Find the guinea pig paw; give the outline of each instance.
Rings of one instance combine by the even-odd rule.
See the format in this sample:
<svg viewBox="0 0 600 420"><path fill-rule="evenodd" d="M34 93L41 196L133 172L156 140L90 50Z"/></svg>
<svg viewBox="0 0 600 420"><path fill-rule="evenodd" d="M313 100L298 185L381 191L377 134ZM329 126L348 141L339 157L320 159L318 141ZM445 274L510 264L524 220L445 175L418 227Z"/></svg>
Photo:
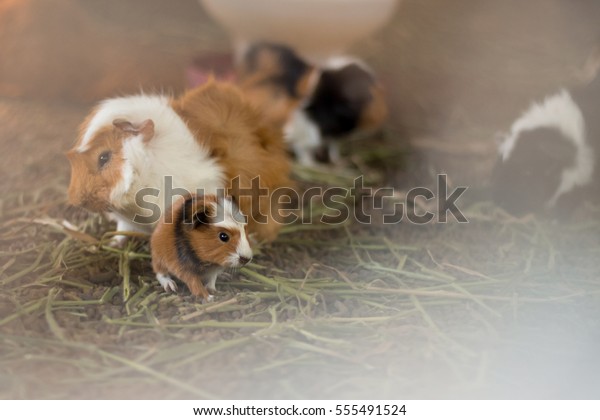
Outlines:
<svg viewBox="0 0 600 420"><path fill-rule="evenodd" d="M176 284L175 281L171 280L170 283L163 285L163 287L166 292L170 292L177 293L178 289Z"/></svg>
<svg viewBox="0 0 600 420"><path fill-rule="evenodd" d="M177 285L176 283L170 276L158 273L156 277L159 282L166 292L171 292L176 293L178 289L177 290Z"/></svg>
<svg viewBox="0 0 600 420"><path fill-rule="evenodd" d="M210 294L207 297L202 299L202 303L204 304L209 303L214 301L214 296Z"/></svg>

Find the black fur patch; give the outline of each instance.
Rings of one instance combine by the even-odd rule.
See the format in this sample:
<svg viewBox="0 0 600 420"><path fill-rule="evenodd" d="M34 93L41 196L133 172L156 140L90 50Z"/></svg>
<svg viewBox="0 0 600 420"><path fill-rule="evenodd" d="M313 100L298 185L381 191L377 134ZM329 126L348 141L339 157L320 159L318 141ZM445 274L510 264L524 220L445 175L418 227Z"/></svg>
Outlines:
<svg viewBox="0 0 600 420"><path fill-rule="evenodd" d="M198 256L192 247L188 236L190 231L196 227L195 216L193 212L194 198L188 198L185 202L178 214L174 215L175 231L175 245L179 262L186 270L194 272L211 266L213 264L202 261Z"/></svg>
<svg viewBox="0 0 600 420"><path fill-rule="evenodd" d="M268 78L262 82L269 83L284 89L288 95L294 98L298 98L299 94L297 88L299 83L302 78L311 67L304 61L291 49L283 45L268 43L260 43L252 46L246 55L245 60L248 72L254 72L260 70L258 67L258 57L261 52L266 50L277 57L281 72Z"/></svg>
<svg viewBox="0 0 600 420"><path fill-rule="evenodd" d="M314 93L306 108L307 115L319 126L322 135L335 137L350 133L358 126L363 112L367 104L372 100L371 89L374 83L373 76L356 64L350 64L340 69L323 71Z"/></svg>
<svg viewBox="0 0 600 420"><path fill-rule="evenodd" d="M507 162L498 161L492 176L492 192L496 202L510 212L518 215L543 210L544 206L552 197L560 184L563 170L573 166L575 161L576 147L555 128L542 127L522 132Z"/></svg>

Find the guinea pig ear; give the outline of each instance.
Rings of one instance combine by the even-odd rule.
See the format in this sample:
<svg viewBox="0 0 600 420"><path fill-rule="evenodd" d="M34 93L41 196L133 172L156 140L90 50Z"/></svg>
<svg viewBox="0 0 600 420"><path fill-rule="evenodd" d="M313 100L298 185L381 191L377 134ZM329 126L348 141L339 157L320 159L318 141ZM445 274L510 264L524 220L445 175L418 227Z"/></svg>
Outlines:
<svg viewBox="0 0 600 420"><path fill-rule="evenodd" d="M127 120L123 119L115 119L112 124L119 129L125 132L135 134L135 135L142 134L144 143L149 142L154 136L155 131L154 128L154 124L151 119L147 119L143 121L139 124L134 124Z"/></svg>
<svg viewBox="0 0 600 420"><path fill-rule="evenodd" d="M216 210L213 205L207 205L200 208L194 213L192 217L193 225L193 229L197 229L206 226L211 223L211 222L215 216Z"/></svg>
<svg viewBox="0 0 600 420"><path fill-rule="evenodd" d="M298 82L296 86L296 92L300 98L305 98L313 94L315 90L319 80L320 75L320 71L316 67L308 66L308 68Z"/></svg>

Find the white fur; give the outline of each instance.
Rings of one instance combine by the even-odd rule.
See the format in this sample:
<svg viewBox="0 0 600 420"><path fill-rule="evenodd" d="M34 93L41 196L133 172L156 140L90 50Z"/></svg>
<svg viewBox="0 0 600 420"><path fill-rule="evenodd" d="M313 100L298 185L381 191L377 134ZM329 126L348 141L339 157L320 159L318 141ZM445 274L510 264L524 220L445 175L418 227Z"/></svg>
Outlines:
<svg viewBox="0 0 600 420"><path fill-rule="evenodd" d="M535 103L518 119L514 122L509 133L499 146L499 152L503 161L507 161L510 157L522 132L536 129L541 127L554 128L560 131L576 148L576 155L574 165L564 170L561 177L561 182L554 194L546 204L550 206L554 205L559 197L576 186L584 185L590 182L593 174L595 162L594 157L594 152L586 140L585 120L579 107L574 101L568 91L563 89L556 94L547 97L540 103Z"/></svg>
<svg viewBox="0 0 600 420"><path fill-rule="evenodd" d="M237 256L240 256L245 258L250 259L253 257L253 253L247 237L245 233L245 230L242 229L240 233L240 240L236 248L236 252Z"/></svg>
<svg viewBox="0 0 600 420"><path fill-rule="evenodd" d="M366 62L356 57L348 56L335 56L327 59L323 64L322 68L326 70L338 70L353 64L356 65L369 74L373 76L373 72Z"/></svg>
<svg viewBox="0 0 600 420"><path fill-rule="evenodd" d="M175 281L168 275L163 274L161 273L157 273L156 276L157 279L166 292L177 292L177 286Z"/></svg>
<svg viewBox="0 0 600 420"><path fill-rule="evenodd" d="M245 223L243 216L235 204L228 198L226 198L220 201L220 205L223 210L223 214L219 214L216 216L224 218L222 220L218 220L213 226L234 230L239 230L243 231Z"/></svg>
<svg viewBox="0 0 600 420"><path fill-rule="evenodd" d="M123 161L123 166L121 170L121 178L111 192L109 199L111 203L117 203L121 201L123 197L130 189L133 183L135 172L131 160L128 159ZM124 148L139 147L142 143L141 135L125 140Z"/></svg>
<svg viewBox="0 0 600 420"><path fill-rule="evenodd" d="M216 222L213 226L226 228L230 230L235 230L239 232L239 241L236 247L236 252L229 255L227 260L228 264L235 267L239 265L239 258L242 257L250 259L254 256L247 237L245 227L246 223L243 220L243 216L233 201L226 197L221 203L224 210L224 220Z"/></svg>
<svg viewBox="0 0 600 420"><path fill-rule="evenodd" d="M208 274L208 279L206 283L206 288L211 292L212 292L216 291L216 280L218 276L223 270L222 269L220 270L215 270L212 272Z"/></svg>
<svg viewBox="0 0 600 420"><path fill-rule="evenodd" d="M287 123L284 128L284 133L285 139L291 146L299 163L308 166L314 166L315 162L313 154L316 149L322 145L322 139L319 128L314 122L309 119L303 109L296 109Z"/></svg>
<svg viewBox="0 0 600 420"><path fill-rule="evenodd" d="M140 122L148 118L148 115L155 114L157 110L161 110L169 107L169 98L165 96L155 95L135 95L125 97L113 98L102 101L96 109L95 113L83 135L81 143L76 150L79 152L84 152L89 148L89 144L93 137L102 127L111 126L113 121L118 118L123 118L131 122L137 121Z"/></svg>
<svg viewBox="0 0 600 420"><path fill-rule="evenodd" d="M140 208L135 201L136 193L145 188L159 189L159 196L145 195L144 200L149 203L157 204L163 213L172 203L165 203L165 184L167 176L172 176L172 188L181 188L192 194L201 188L204 194L215 194L217 189L225 187L225 178L224 169L209 154L209 150L199 144L185 123L171 107L167 97L159 96L138 95L111 99L102 102L83 136L81 144L77 149L80 153L86 150L95 133L104 126L111 126L113 121L118 118L123 118L135 124L150 118L154 123L154 137L145 143L141 135L133 136L124 140L122 152L125 162L122 169L122 178L112 191L110 199L112 207L127 219L132 220L136 215L149 216L149 210Z"/></svg>
<svg viewBox="0 0 600 420"><path fill-rule="evenodd" d="M246 258L251 259L253 255L250 244L249 243L248 238L244 234L243 238L238 245L236 249L237 253L241 256Z"/></svg>
<svg viewBox="0 0 600 420"><path fill-rule="evenodd" d="M329 142L328 143L328 149L329 161L334 164L340 162L341 160L341 154L339 144L340 143L335 141L331 141Z"/></svg>
<svg viewBox="0 0 600 420"><path fill-rule="evenodd" d="M117 223L116 231L140 232L143 233L151 234L151 229L147 225L143 225L135 223L124 216L118 213L114 212L109 212L105 214L108 219ZM121 248L125 245L127 240L127 236L123 235L116 235L108 242L108 246L116 248Z"/></svg>
<svg viewBox="0 0 600 420"><path fill-rule="evenodd" d="M227 264L233 267L239 266L239 261L240 257L251 259L253 254L245 229L246 223L243 215L235 204L230 198L226 197L218 202L223 210L223 214L217 214L217 218L222 216L223 220L218 220L213 226L226 229L233 231L237 231L239 234L239 241L236 247L236 251L230 254L227 258Z"/></svg>
<svg viewBox="0 0 600 420"><path fill-rule="evenodd" d="M239 230L240 228L239 224L235 221L231 219L226 216L225 220L220 221L215 223L214 224L215 227L220 228L232 230Z"/></svg>

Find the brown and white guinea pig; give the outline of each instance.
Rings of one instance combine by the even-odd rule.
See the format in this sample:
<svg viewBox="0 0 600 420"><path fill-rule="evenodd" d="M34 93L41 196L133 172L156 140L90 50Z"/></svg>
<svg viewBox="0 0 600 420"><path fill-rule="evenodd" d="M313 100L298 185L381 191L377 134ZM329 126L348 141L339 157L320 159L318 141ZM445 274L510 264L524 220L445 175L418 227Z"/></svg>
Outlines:
<svg viewBox="0 0 600 420"><path fill-rule="evenodd" d="M247 95L267 113L275 116L271 120L283 125L286 140L295 154L299 162L306 165L313 165L317 159L324 161L338 161L339 157L337 141L357 133L375 130L381 127L387 117L387 107L382 88L369 67L363 61L349 57L333 57L321 66L310 64L289 48L278 44L260 43L251 47L245 55L240 70L240 84Z"/></svg>
<svg viewBox="0 0 600 420"><path fill-rule="evenodd" d="M215 283L218 275L228 268L237 268L246 264L252 259L253 255L247 236L245 219L231 198L211 195L192 195L180 199L170 207L156 227L151 238L152 265L157 279L166 291L177 291L177 286L173 276L184 282L193 295L202 297L203 301L211 301L213 297L210 293L215 291Z"/></svg>
<svg viewBox="0 0 600 420"><path fill-rule="evenodd" d="M598 159L600 140L600 80L597 76L590 84L569 90L563 89L539 102L535 102L512 125L508 134L504 136L499 147L499 158L492 175L491 184L494 200L508 211L514 214L519 215L530 212L548 212L560 215L568 214L581 199L598 199L599 176Z"/></svg>
<svg viewBox="0 0 600 420"><path fill-rule="evenodd" d="M272 216L277 209L271 206L270 197L275 188L290 186L290 165L281 133L266 123L235 86L225 83L210 82L185 93L178 98L156 95L141 95L113 98L101 102L83 122L77 144L67 153L72 169L68 195L71 204L85 207L92 211L109 213L111 218L116 219L118 231L138 231L150 233L166 209L172 204L171 195L202 194L215 194L221 189L234 197L243 213L248 216L248 230L258 241L273 241L281 227ZM248 192L256 176L260 182L260 187L267 193L254 200ZM234 178L238 178L240 189L232 189ZM116 242L121 244L125 238L117 237ZM243 198L239 195L244 188L247 192Z"/></svg>

